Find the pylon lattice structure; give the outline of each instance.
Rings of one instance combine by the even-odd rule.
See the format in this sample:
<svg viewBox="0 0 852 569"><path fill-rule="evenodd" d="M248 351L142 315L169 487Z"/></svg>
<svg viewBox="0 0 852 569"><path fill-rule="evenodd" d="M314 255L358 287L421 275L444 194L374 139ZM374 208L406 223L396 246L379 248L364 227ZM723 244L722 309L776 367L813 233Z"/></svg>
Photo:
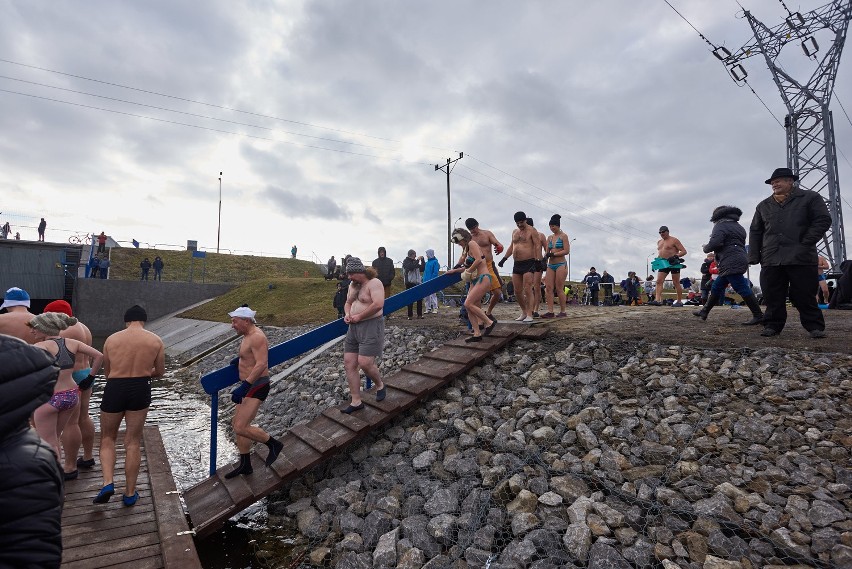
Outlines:
<svg viewBox="0 0 852 569"><path fill-rule="evenodd" d="M846 258L846 253L833 120L829 105L852 12L852 0L837 0L807 13L790 12L784 23L770 29L747 11L743 12L753 31L754 39L732 54L724 48L718 48L713 52L725 65L732 78L738 83L746 81L747 74L741 62L752 56L763 54L787 109L784 123L787 145L787 165L800 175L799 187L819 192L825 200L833 222L823 241L818 246L819 254L828 259L833 269L838 271L840 263ZM778 62L782 48L793 42L799 43L804 54L819 65L805 83L792 77ZM817 57L820 48L813 34L828 29L834 34L833 40L820 61Z"/></svg>

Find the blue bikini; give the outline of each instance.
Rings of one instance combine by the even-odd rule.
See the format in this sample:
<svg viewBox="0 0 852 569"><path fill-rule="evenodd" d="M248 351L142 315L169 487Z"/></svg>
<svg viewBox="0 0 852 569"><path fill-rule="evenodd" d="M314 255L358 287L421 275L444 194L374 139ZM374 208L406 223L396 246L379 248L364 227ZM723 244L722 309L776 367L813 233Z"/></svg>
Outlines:
<svg viewBox="0 0 852 569"><path fill-rule="evenodd" d="M549 241L549 249L562 249L564 245L562 238L560 237L551 245ZM547 267L552 270L556 271L560 267L567 265L567 261L553 264L548 263Z"/></svg>

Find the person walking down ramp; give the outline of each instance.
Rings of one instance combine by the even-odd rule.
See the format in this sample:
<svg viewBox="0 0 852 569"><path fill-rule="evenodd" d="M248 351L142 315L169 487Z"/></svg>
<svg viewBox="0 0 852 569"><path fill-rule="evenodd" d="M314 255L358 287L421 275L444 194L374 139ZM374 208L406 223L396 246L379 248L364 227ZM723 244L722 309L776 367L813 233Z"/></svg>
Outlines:
<svg viewBox="0 0 852 569"><path fill-rule="evenodd" d="M125 421L125 490L122 501L125 506L134 506L140 497L136 486L141 460L141 441L143 429L151 402L151 380L165 374L164 343L157 335L144 329L148 314L142 307L135 305L126 311L124 317L125 329L108 336L103 347L105 384L100 409L101 442L100 453L104 484L92 503L107 503L115 492L114 475L116 460L116 441L121 421Z"/></svg>
<svg viewBox="0 0 852 569"><path fill-rule="evenodd" d="M746 303L754 316L743 325L755 325L763 322L763 316L758 302L744 274L748 268L747 254L745 248L746 231L738 222L742 214L741 209L731 206L718 206L712 213L710 220L714 225L709 242L702 247L705 253L714 252L718 270L718 276L712 283L710 293L702 309L692 314L705 321L711 309L724 300L726 286L730 284Z"/></svg>
<svg viewBox="0 0 852 569"><path fill-rule="evenodd" d="M255 316L257 312L243 305L230 313L232 328L243 337L240 347L238 368L241 384L232 392L231 399L237 405L232 424L241 458L238 467L225 475L229 479L241 475L248 475L253 473L250 456L252 442L264 443L269 449L265 464L271 466L283 449L283 444L262 429L251 424L258 412L260 405L268 396L270 389L270 382L268 366L268 341L266 335L256 325Z"/></svg>

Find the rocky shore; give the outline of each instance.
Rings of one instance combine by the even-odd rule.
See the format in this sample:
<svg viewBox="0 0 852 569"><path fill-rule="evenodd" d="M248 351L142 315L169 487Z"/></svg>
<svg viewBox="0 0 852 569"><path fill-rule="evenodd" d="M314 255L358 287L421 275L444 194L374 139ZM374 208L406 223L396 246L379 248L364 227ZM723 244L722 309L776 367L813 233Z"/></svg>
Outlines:
<svg viewBox="0 0 852 569"><path fill-rule="evenodd" d="M263 544L257 556L273 566L286 566L301 554L299 565L346 568L452 568L661 567L667 568L852 567L852 435L852 357L846 354L820 354L767 348L724 351L606 339L577 341L555 334L541 342L517 341L417 408L267 500L268 529L295 539L290 559L279 558L271 544ZM348 399L339 344L275 385L257 421L272 432L280 432ZM390 322L382 369L388 374L458 334L456 330L393 327ZM300 330L282 330L274 343ZM213 369L222 362L204 362Z"/></svg>

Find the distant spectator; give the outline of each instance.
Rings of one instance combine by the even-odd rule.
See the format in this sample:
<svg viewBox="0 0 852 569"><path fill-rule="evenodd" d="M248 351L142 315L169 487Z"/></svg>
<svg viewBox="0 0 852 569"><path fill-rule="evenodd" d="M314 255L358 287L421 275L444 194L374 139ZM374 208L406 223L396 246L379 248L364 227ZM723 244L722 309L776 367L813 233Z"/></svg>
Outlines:
<svg viewBox="0 0 852 569"><path fill-rule="evenodd" d="M654 300L654 297L656 285L653 275L649 275L646 280L644 284L644 291L647 297L648 297L646 303Z"/></svg>
<svg viewBox="0 0 852 569"><path fill-rule="evenodd" d="M294 244L291 249L291 258L295 259L297 255L297 246Z"/></svg>
<svg viewBox="0 0 852 569"><path fill-rule="evenodd" d="M111 263L107 255L104 255L99 262L99 274L101 279L106 279L108 275L108 271Z"/></svg>
<svg viewBox="0 0 852 569"><path fill-rule="evenodd" d="M140 280L149 281L149 272L151 267L151 263L146 256L140 264L141 276Z"/></svg>
<svg viewBox="0 0 852 569"><path fill-rule="evenodd" d="M9 234L11 233L11 227L8 221L1 227L0 228L0 238L5 239L7 239Z"/></svg>
<svg viewBox="0 0 852 569"><path fill-rule="evenodd" d="M42 242L45 241L45 233L47 224L44 218L42 217L38 226L38 241Z"/></svg>
<svg viewBox="0 0 852 569"><path fill-rule="evenodd" d="M621 281L620 285L626 296L626 303L628 306L634 304L638 305L639 301L637 285L635 279L635 271L629 271L627 278Z"/></svg>
<svg viewBox="0 0 852 569"><path fill-rule="evenodd" d="M844 260L840 265L841 275L837 282L836 290L831 295L831 299L829 305L830 309L852 310L852 260Z"/></svg>
<svg viewBox="0 0 852 569"><path fill-rule="evenodd" d="M596 271L595 267L591 267L589 272L584 277L582 281L588 288L591 294L590 299L590 304L597 306L599 303L599 291L601 279L601 275Z"/></svg>
<svg viewBox="0 0 852 569"><path fill-rule="evenodd" d="M18 232L16 232L15 235L15 240L19 240L21 239L20 237L20 233Z"/></svg>
<svg viewBox="0 0 852 569"><path fill-rule="evenodd" d="M706 257L701 266L700 271L702 276L700 288L702 305L704 303L709 295L710 289L712 285L712 277L710 269L715 260L715 253L711 252L707 253Z"/></svg>
<svg viewBox="0 0 852 569"><path fill-rule="evenodd" d="M11 336L0 335L0 351L3 355L3 364L0 368L0 510L3 514L0 548L3 567L60 567L62 552L61 520L64 486L61 468L51 447L41 439L28 422L33 411L51 398L59 369L50 354Z"/></svg>
<svg viewBox="0 0 852 569"><path fill-rule="evenodd" d="M98 244L98 254L105 254L105 249L107 238L103 230L97 238Z"/></svg>
<svg viewBox="0 0 852 569"><path fill-rule="evenodd" d="M378 256L372 263L372 267L376 270L378 278L383 285L386 298L390 296L391 285L395 275L394 265L392 259L388 258L385 247L378 247Z"/></svg>
<svg viewBox="0 0 852 569"><path fill-rule="evenodd" d="M338 318L343 318L345 314L344 308L345 306L348 288L350 282L349 279L345 279L338 282L335 294L333 298L333 306L337 311Z"/></svg>
<svg viewBox="0 0 852 569"><path fill-rule="evenodd" d="M425 269L423 273L423 282L426 282L439 276L440 264L436 257L433 249L426 249L426 255L427 259L425 265ZM425 312L438 314L438 306L437 295L433 293L425 299L426 308Z"/></svg>
<svg viewBox="0 0 852 569"><path fill-rule="evenodd" d="M155 281L162 281L162 271L164 267L164 263L160 256L156 256L154 261L152 265L155 273L154 278Z"/></svg>
<svg viewBox="0 0 852 569"><path fill-rule="evenodd" d="M422 275L425 270L425 261L422 255L417 258L415 250L411 249L403 262L402 266L406 291L422 283ZM417 315L419 319L423 319L423 298L417 300ZM407 306L408 315L408 319L411 320L413 316L413 302Z"/></svg>
<svg viewBox="0 0 852 569"><path fill-rule="evenodd" d="M95 255L91 256L88 263L89 271L89 278L98 278L99 266L100 261L99 257L96 253Z"/></svg>
<svg viewBox="0 0 852 569"><path fill-rule="evenodd" d="M337 263L335 257L333 256L327 261L327 275L329 279L333 277L337 267Z"/></svg>

